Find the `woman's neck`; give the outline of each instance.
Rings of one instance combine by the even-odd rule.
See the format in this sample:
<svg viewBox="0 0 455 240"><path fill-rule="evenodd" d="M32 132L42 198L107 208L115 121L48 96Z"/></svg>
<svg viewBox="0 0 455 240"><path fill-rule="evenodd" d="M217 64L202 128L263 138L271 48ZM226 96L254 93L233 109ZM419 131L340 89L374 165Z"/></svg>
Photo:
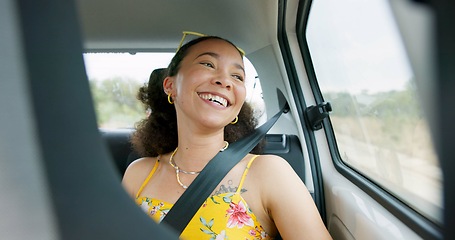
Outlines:
<svg viewBox="0 0 455 240"><path fill-rule="evenodd" d="M193 134L179 135L178 148L173 157L174 162L181 168L187 171L198 171L202 170L205 166L225 145L224 138L224 133L209 136L205 135L197 135Z"/></svg>

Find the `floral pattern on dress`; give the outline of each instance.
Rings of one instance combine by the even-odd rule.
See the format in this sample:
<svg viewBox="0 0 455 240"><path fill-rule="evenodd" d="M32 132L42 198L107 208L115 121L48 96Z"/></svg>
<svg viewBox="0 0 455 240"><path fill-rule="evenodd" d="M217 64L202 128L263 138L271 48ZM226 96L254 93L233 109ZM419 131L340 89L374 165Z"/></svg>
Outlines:
<svg viewBox="0 0 455 240"><path fill-rule="evenodd" d="M223 230L218 234L212 229L214 222L214 218L207 222L203 217L200 217L200 221L204 227L199 229L202 231L202 232L211 236L210 240L222 240L227 239L225 230Z"/></svg>
<svg viewBox="0 0 455 240"><path fill-rule="evenodd" d="M247 212L247 209L241 200L238 204L231 202L230 204L230 208L226 211L229 218L227 225L227 227L232 228L236 227L239 228L243 228L245 224L246 225L249 226L254 227L254 223L251 217Z"/></svg>
<svg viewBox="0 0 455 240"><path fill-rule="evenodd" d="M265 240L272 239L265 231L256 218L256 217L239 193L222 193L224 194L215 195L208 198L194 216L182 233L181 238L185 240L198 239L223 240L227 239L234 240L238 239L261 240ZM160 200L144 197L136 199L137 204L151 217L157 222L161 222L162 220L173 205Z"/></svg>
<svg viewBox="0 0 455 240"><path fill-rule="evenodd" d="M248 170L256 156L251 159L248 164L236 189L236 192L227 192L210 196L205 201L195 214L181 234L179 239L188 240L203 240L207 239L214 240L222 240L226 239L233 240L268 240L273 239L265 231L241 194L243 182L247 174ZM144 182L136 195L136 202L151 218L160 223L173 206L173 204L153 198L145 197L140 197L143 187L146 186L158 166L158 161Z"/></svg>
<svg viewBox="0 0 455 240"><path fill-rule="evenodd" d="M161 222L170 210L171 206L164 206L166 205L163 201L153 200L150 198L144 197L142 198L137 200L137 203L140 204L141 209L144 211L155 220L159 222Z"/></svg>
<svg viewBox="0 0 455 240"><path fill-rule="evenodd" d="M231 239L240 239L238 233L243 232L245 233L243 239L250 239L254 240L271 239L262 227L257 221L254 215L242 197L237 193L224 193L226 194L215 195L206 200L201 208L202 211L198 211L195 216L199 216L199 222L204 226L200 228L201 232L207 235L208 239L212 240ZM204 208L216 207L216 205L222 205L216 208L226 209L223 217L221 219L219 214L209 220L201 216L208 215L206 211L202 210ZM216 223L221 230L217 232L214 226ZM237 231L233 229L239 229ZM224 222L222 226L220 225Z"/></svg>

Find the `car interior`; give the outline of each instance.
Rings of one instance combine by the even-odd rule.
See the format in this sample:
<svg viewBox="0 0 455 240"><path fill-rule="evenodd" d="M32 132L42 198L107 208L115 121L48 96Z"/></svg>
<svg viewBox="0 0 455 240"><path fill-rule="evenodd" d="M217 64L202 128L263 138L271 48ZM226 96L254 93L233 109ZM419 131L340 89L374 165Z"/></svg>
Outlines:
<svg viewBox="0 0 455 240"><path fill-rule="evenodd" d="M265 110L268 119L279 110L278 90L283 93L290 107L264 137L264 153L277 155L286 159L307 187L329 232L334 239L455 239L455 207L453 147L455 94L455 31L453 27L455 6L451 1L400 0L386 1L396 22L419 85L419 97L429 124L443 181L440 186L443 209L432 217L421 211L386 187L373 181L363 172L338 159L344 154L338 150L329 116L336 106L325 101L319 89L305 37L300 34L308 23L311 7L318 0L250 0L208 1L156 0L150 1L94 0L42 1L8 0L0 2L0 46L1 50L0 79L0 188L4 193L0 199L0 231L5 239L179 239L169 227L157 224L139 209L121 186L122 176L130 163L141 156L134 152L130 140L135 128L107 129L99 126L94 97L83 55L87 53L127 53L132 55L149 52L175 53L184 31L192 31L227 38L245 51L245 56L254 66L261 84Z"/></svg>

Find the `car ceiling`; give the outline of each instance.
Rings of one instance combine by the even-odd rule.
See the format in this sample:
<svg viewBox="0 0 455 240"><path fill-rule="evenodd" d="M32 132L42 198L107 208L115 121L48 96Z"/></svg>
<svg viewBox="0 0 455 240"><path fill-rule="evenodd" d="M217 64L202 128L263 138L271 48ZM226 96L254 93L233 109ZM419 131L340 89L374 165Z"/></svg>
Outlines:
<svg viewBox="0 0 455 240"><path fill-rule="evenodd" d="M276 42L278 1L274 0L190 0L109 0L77 0L78 8L84 41L84 46L87 51L174 51L180 41L183 31L194 31L223 37L230 40L249 54Z"/></svg>

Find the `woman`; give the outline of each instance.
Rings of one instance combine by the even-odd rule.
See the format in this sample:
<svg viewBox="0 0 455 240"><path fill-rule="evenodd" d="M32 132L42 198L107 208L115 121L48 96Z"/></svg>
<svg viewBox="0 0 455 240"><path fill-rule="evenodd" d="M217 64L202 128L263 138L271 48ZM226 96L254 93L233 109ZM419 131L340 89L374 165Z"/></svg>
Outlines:
<svg viewBox="0 0 455 240"><path fill-rule="evenodd" d="M222 149L228 147L227 141L236 141L245 131L234 131L225 134L225 130L242 122L244 130L253 129L255 123L248 118L251 112L244 103L246 94L243 55L230 41L216 37L210 36L196 39L182 46L171 61L162 84L163 90L167 96L167 103L152 103L149 99L153 93L143 94L149 90L142 90L142 101L148 104L152 111L150 117L141 123L133 140L135 147L143 154L150 156L137 160L128 167L123 180L126 190L135 198L137 203L156 221L160 221L208 162ZM312 199L305 186L286 161L278 156L248 154L229 172L195 215L181 235L182 239L271 239L279 233L283 239L330 239Z"/></svg>

